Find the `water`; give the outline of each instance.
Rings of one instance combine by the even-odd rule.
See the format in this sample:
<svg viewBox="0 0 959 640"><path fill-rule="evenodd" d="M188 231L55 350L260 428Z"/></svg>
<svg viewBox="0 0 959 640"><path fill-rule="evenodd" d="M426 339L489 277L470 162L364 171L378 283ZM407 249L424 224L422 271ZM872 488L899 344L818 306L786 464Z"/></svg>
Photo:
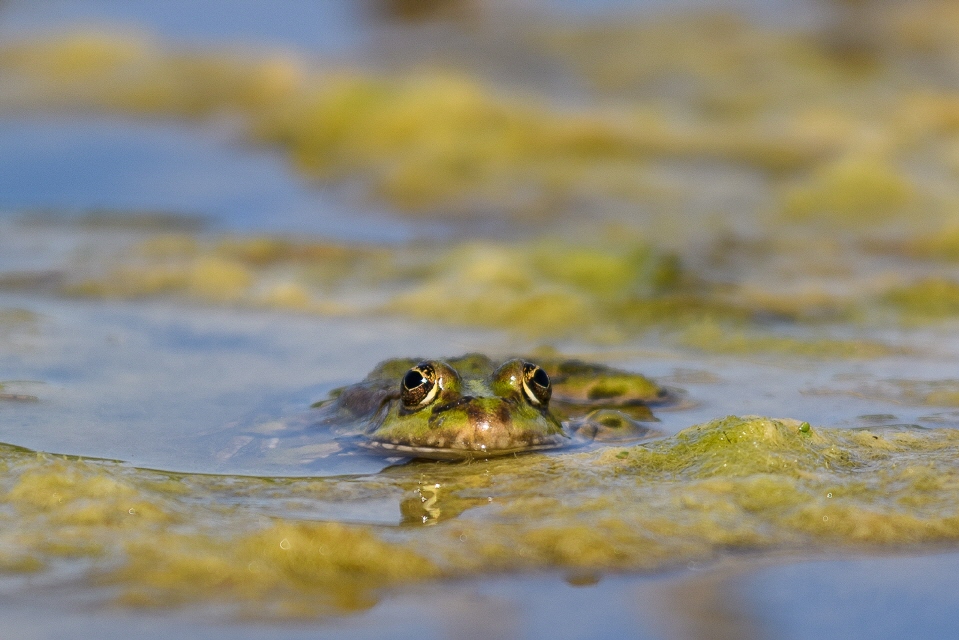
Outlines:
<svg viewBox="0 0 959 640"><path fill-rule="evenodd" d="M25 638L68 638L87 631L105 638L141 637L160 638L176 632L213 637L256 638L267 632L287 638L376 638L385 634L399 638L612 638L670 639L675 638L787 638L796 640L831 637L892 639L914 634L926 637L946 637L959 630L952 608L957 557L953 554L931 556L871 557L827 561L788 562L771 566L755 565L748 571L681 570L654 577L609 576L592 585L573 586L558 576L505 578L413 588L362 614L323 625L288 623L280 629L258 625L234 625L182 613L133 615L122 611L89 613L79 601L59 611L57 616L42 615L36 592L5 598L1 610L9 631Z"/></svg>
<svg viewBox="0 0 959 640"><path fill-rule="evenodd" d="M279 3L258 1L247 2L239 9L234 3L217 1L198 4L186 1L159 5L147 2L118 2L109 0L93 2L60 2L55 0L38 2L7 2L0 23L0 35L8 37L37 32L86 25L111 25L154 32L166 40L210 44L259 43L262 47L305 49L326 54L357 53L370 34L362 6L357 3L334 1L306 5L293 1Z"/></svg>
<svg viewBox="0 0 959 640"><path fill-rule="evenodd" d="M319 185L291 169L281 149L243 144L242 126L228 117L185 122L67 113L6 114L0 119L0 385L38 402L0 401L0 441L44 454L4 450L3 533L0 535L0 616L11 635L55 639L87 632L103 637L893 638L955 635L956 561L954 538L922 537L917 543L801 531L775 514L729 542L718 503L737 502L722 486L688 475L671 482L590 465L601 450L471 465L405 463L361 454L308 468L215 460L204 443L240 424L285 420L338 386L359 380L379 361L391 357L527 353L540 345L642 372L679 389L689 402L657 414L667 436L729 414L803 419L825 433L832 429L908 425L908 432L959 426L959 413L949 404L926 403L909 386L958 379L959 342L953 324L923 326L873 323L869 317L817 324L766 322L777 337L871 340L898 349L872 358L803 356L786 352L713 353L685 345L667 327L607 344L574 337L549 340L383 311L327 314L162 294L144 300L66 296L60 284L103 256L116 255L121 267L139 245L158 234L194 234L216 244L224 236L269 235L441 253L449 241L483 234L497 239L516 233L509 224L398 215L387 203L357 197L352 184ZM390 68L383 43L436 36L417 28L371 21L369 8L350 3L10 2L0 7L0 39L77 24L125 24L156 34L163 42L213 47L251 43L266 50L291 50L312 59ZM440 574L425 580L375 577L346 594L322 582L325 569L302 579L255 569L275 557L250 550L265 536L272 553L293 547L300 526L321 543L333 523L386 544L385 558L413 549L441 566ZM881 279L928 267L867 257L848 267L819 263L818 253L801 277L839 282L835 287L877 287ZM645 499L654 513L640 521L678 526L657 535L676 544L676 554L657 561L656 535L647 540L651 564L642 566L637 541L616 528L615 515L643 508ZM911 515L907 502L935 492L935 477L866 504L893 523ZM744 250L741 263L710 276L736 278L774 278L765 262ZM689 209L735 208L740 202L762 209L770 194L734 195L720 203L700 192ZM546 3L566 19L623 8L623 2ZM719 229L761 235L764 216L744 211ZM951 504L916 502L915 516L949 522ZM383 290L352 279L346 299L383 296ZM894 461L905 479L927 469L907 452ZM743 184L786 189L750 168ZM712 268L709 258L678 242L701 272ZM859 476L867 486L894 471L867 467ZM232 579L217 583L217 571L247 577L253 597ZM803 470L804 483L835 480L820 468ZM581 560L607 551L623 565ZM397 58L416 61L417 45L408 41ZM816 509L818 484L798 484ZM836 487L854 493L849 476L836 475ZM528 59L514 78L542 69ZM348 567L343 583L370 569ZM323 558L304 555L298 565L309 568ZM697 211L685 211L688 226L699 226Z"/></svg>
<svg viewBox="0 0 959 640"><path fill-rule="evenodd" d="M370 242L402 242L430 233L375 209L357 210L335 194L315 190L291 173L284 159L274 152L237 146L235 128L226 123L192 127L174 123L149 123L102 118L71 118L36 117L7 119L0 123L0 216L19 217L43 213L67 220L93 212L174 213L223 232L306 234ZM442 224L432 235L444 233Z"/></svg>

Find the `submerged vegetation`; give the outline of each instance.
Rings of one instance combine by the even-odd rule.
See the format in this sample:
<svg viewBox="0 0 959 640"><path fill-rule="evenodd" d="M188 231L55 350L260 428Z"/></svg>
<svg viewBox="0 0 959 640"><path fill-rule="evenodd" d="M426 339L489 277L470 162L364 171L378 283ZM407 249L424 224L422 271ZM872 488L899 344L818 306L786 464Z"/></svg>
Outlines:
<svg viewBox="0 0 959 640"><path fill-rule="evenodd" d="M280 479L178 475L139 470L115 463L63 458L3 447L2 520L17 519L0 538L0 568L16 574L82 570L102 600L142 607L220 602L245 618L325 616L373 606L384 590L417 581L554 567L571 571L654 570L686 561L708 559L727 551L858 549L911 544L932 544L959 539L959 478L953 464L959 445L958 431L893 428L849 431L816 428L795 420L729 417L687 429L668 439L641 446L559 456L535 455L467 464L412 463L370 478ZM305 522L282 513L323 505L324 513L362 500L396 500L402 519L390 526ZM543 482L563 467L564 483ZM285 506L261 512L272 499Z"/></svg>

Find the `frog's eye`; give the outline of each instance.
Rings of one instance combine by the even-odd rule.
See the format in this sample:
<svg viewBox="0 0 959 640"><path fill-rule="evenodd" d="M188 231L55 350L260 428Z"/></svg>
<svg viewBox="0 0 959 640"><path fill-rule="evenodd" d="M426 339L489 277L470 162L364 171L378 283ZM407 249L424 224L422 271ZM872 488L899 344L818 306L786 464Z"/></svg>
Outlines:
<svg viewBox="0 0 959 640"><path fill-rule="evenodd" d="M546 405L551 397L551 383L548 375L542 368L534 364L528 363L524 363L524 367L523 390L530 402L535 405Z"/></svg>
<svg viewBox="0 0 959 640"><path fill-rule="evenodd" d="M427 363L421 363L408 371L404 376L401 383L401 394L403 405L408 408L417 408L429 404L436 396L440 386L436 383L436 375L434 367Z"/></svg>

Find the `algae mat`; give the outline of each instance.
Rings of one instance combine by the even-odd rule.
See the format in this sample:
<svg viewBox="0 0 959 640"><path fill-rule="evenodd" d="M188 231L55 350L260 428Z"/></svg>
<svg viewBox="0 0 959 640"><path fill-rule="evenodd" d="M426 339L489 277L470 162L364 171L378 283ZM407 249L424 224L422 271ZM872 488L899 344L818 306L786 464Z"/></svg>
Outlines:
<svg viewBox="0 0 959 640"><path fill-rule="evenodd" d="M815 553L954 543L959 537L959 473L955 466L959 437L957 430L892 427L854 430L817 428L796 420L729 417L693 427L653 444L588 452L457 464L409 463L372 476L342 476L323 479L193 475L143 470L115 462L63 457L3 446L1 563L5 572L68 574L108 602L138 607L209 604L226 605L236 616L258 618L327 616L372 607L383 594L412 582L560 568L574 576L623 571L656 571L693 561L711 561L732 554L783 552ZM305 520L303 513L335 512L340 505L394 501L402 517L394 527Z"/></svg>

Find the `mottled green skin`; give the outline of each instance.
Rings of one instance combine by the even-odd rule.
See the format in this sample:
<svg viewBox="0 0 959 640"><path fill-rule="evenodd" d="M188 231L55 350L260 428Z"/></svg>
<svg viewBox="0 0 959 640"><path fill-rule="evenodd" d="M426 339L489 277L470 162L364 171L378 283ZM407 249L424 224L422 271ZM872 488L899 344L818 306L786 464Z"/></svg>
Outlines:
<svg viewBox="0 0 959 640"><path fill-rule="evenodd" d="M602 366L573 361L533 359L512 359L500 364L476 353L457 358L430 361L437 370L439 390L435 399L425 407L409 410L401 401L400 381L408 370L423 361L418 359L397 359L381 362L363 381L334 391L330 400L317 404L318 422L345 434L352 432L360 436L358 446L387 455L443 459L461 459L560 448L582 439L620 441L648 437L653 432L639 422L655 420L647 405L669 401L669 393L643 376ZM522 390L523 361L539 364L551 376L553 396L548 404L536 406Z"/></svg>

